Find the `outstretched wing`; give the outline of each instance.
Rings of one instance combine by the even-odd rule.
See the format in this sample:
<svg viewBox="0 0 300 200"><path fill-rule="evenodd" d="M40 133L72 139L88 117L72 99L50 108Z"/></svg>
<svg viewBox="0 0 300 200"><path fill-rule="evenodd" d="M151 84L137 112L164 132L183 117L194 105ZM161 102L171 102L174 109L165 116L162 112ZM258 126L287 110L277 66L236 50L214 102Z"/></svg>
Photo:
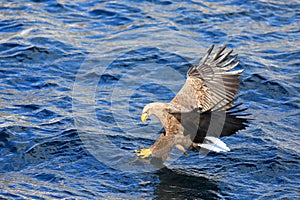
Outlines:
<svg viewBox="0 0 300 200"><path fill-rule="evenodd" d="M200 108L204 111L211 109L215 105L222 101L222 103L218 106L228 105L226 106L230 107L234 100L236 95L237 95L240 83L240 77L243 70L239 70L231 71L240 63L236 59L238 54L231 56L232 50L225 52L226 46L223 47L213 55L211 56L214 46L213 44L209 49L206 54L202 59L197 67L192 67L188 70L187 75L187 79L183 87L173 99L171 102L171 104L178 106L187 110L191 110L196 108Z"/></svg>
<svg viewBox="0 0 300 200"><path fill-rule="evenodd" d="M240 130L245 129L248 125L250 119L246 117L250 115L250 114L244 112L247 108L240 108L241 104L239 104L229 108L225 105L216 109L215 110L216 105L212 109L202 112L198 109L195 109L188 112L176 112L170 113L181 123L184 128L184 135L190 135L191 140L195 143L202 143L205 137L208 136L218 137L227 136L234 134Z"/></svg>

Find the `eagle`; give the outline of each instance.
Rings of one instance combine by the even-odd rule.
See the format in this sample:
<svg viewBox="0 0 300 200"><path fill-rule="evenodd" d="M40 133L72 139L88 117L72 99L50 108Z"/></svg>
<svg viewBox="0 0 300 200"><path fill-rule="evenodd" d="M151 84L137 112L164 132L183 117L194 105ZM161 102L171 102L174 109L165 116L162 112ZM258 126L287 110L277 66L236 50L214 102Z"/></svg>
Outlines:
<svg viewBox="0 0 300 200"><path fill-rule="evenodd" d="M234 105L237 96L241 81L242 69L236 69L240 62L237 58L238 54L232 55L233 50L228 50L225 45L213 54L214 44L208 50L197 66L192 66L188 69L186 81L181 89L173 99L169 103L155 102L147 104L143 109L141 119L144 122L152 115L156 116L160 121L163 127L163 131L156 141L150 148L135 150L136 155L141 158L146 159L154 158L164 162L168 157L174 147L188 156L187 150L196 151L204 150L208 151L223 152L230 151L229 147L222 141L218 138L225 136L229 136L247 127L250 119L246 116L251 115L244 112L247 108L241 108L242 103Z"/></svg>

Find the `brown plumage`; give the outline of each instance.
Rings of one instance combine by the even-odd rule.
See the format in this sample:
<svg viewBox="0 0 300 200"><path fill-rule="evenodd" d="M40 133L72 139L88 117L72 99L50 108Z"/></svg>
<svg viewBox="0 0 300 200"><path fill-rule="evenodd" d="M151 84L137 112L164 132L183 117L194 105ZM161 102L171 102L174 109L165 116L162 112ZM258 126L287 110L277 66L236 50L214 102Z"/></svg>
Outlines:
<svg viewBox="0 0 300 200"><path fill-rule="evenodd" d="M154 115L158 117L164 128L164 132L149 149L137 150L138 156L145 158L150 156L161 159L162 161L166 160L173 147L175 147L186 154L186 149L197 150L204 148L211 150L222 151L229 150L227 146L217 138L224 136L229 136L246 127L248 122L247 115L241 113L247 109L239 109L240 104L234 106L232 105L238 93L240 82L240 77L243 70L238 70L232 71L240 62L236 61L237 55L231 56L232 50L225 52L226 46L223 47L213 55L211 54L215 45L212 45L200 62L198 66L192 66L187 73L187 79L182 88L170 103L163 103L157 102L146 105L143 110L142 117L142 121L145 121L149 116ZM221 146L219 149L212 146L219 144ZM214 145L206 144L207 141Z"/></svg>

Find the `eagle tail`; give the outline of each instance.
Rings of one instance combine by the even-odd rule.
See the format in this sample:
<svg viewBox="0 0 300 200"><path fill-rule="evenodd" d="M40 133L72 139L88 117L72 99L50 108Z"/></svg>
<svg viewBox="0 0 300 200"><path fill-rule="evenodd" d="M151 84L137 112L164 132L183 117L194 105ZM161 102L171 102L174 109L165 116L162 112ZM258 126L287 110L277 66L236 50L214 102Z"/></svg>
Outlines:
<svg viewBox="0 0 300 200"><path fill-rule="evenodd" d="M204 142L202 144L198 144L198 146L205 149L205 150L209 150L217 152L226 152L230 151L229 147L222 141L218 138L217 137L207 136L206 138L205 136Z"/></svg>

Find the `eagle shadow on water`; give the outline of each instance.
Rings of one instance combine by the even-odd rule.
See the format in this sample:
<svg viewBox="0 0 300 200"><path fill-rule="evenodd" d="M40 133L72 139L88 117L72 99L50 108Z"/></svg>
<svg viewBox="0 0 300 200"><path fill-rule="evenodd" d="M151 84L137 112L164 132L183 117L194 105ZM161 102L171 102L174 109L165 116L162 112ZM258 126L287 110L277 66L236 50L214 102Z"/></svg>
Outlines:
<svg viewBox="0 0 300 200"><path fill-rule="evenodd" d="M154 186L154 195L155 199L200 199L198 198L205 199L218 199L220 194L222 193L219 187L219 183L216 181L206 177L198 174L198 173L194 174L194 173L186 169L182 170L178 169L174 169L172 170L165 167L157 171L156 174L159 179L159 183Z"/></svg>

